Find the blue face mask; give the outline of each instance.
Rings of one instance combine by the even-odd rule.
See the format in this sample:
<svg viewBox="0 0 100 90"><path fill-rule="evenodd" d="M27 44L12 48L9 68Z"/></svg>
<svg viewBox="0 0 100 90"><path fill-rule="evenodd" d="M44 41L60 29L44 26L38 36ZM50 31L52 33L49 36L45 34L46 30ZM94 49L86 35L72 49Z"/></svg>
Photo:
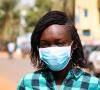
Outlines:
<svg viewBox="0 0 100 90"><path fill-rule="evenodd" d="M68 64L71 58L71 46L65 46L63 47L51 47L43 48L39 48L39 55L41 60L45 63L46 63L49 68L54 71L59 71L64 69Z"/></svg>

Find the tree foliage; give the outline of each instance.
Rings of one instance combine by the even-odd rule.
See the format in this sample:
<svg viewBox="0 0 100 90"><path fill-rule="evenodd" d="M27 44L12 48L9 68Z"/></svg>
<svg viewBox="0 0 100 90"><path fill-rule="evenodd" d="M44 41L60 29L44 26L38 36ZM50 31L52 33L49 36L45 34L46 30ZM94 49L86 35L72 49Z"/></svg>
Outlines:
<svg viewBox="0 0 100 90"><path fill-rule="evenodd" d="M13 9L15 5L15 0L1 0L0 3L1 3L0 6L0 40L6 40L7 41L11 39L11 38L15 39L13 38L14 36L14 32L15 32L13 29L14 18L13 20L14 16L13 18L14 14Z"/></svg>
<svg viewBox="0 0 100 90"><path fill-rule="evenodd" d="M46 1L42 0L36 0L36 3L34 8L30 8L28 11L28 15L26 16L26 20L28 27L27 29L34 26L41 16L48 11L50 11L52 7L52 1L50 0L44 0Z"/></svg>

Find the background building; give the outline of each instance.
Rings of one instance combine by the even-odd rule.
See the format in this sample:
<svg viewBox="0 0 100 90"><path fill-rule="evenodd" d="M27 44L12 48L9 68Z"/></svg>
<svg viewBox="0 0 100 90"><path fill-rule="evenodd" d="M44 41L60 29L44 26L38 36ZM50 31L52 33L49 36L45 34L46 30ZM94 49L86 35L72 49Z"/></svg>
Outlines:
<svg viewBox="0 0 100 90"><path fill-rule="evenodd" d="M92 45L100 45L100 0L75 0L75 24L78 30L78 32L81 38L83 44Z"/></svg>

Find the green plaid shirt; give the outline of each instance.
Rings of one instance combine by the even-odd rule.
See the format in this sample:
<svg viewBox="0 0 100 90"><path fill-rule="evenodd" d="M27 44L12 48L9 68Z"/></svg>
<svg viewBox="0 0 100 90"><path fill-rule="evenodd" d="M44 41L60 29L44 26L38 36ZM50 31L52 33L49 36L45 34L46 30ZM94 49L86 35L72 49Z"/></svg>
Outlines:
<svg viewBox="0 0 100 90"><path fill-rule="evenodd" d="M91 75L82 71L82 70L78 68L74 69L76 68L72 69L68 72L68 74L65 79L66 80L63 80L60 90L100 90L100 80L94 76ZM58 90L57 87L57 86L52 73L50 70L40 70L42 71L37 71L33 73L28 74L25 76L24 77L19 83L17 89L18 90Z"/></svg>

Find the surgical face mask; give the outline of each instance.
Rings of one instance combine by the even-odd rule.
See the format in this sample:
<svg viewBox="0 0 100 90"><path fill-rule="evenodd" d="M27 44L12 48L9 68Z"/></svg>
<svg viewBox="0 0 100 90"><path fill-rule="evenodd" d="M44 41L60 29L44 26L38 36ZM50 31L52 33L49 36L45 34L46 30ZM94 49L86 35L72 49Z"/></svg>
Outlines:
<svg viewBox="0 0 100 90"><path fill-rule="evenodd" d="M51 70L55 71L59 71L64 69L68 64L71 58L71 46L66 46L62 47L51 47L43 48L39 48L39 55L41 60L46 64L47 64L47 65Z"/></svg>

